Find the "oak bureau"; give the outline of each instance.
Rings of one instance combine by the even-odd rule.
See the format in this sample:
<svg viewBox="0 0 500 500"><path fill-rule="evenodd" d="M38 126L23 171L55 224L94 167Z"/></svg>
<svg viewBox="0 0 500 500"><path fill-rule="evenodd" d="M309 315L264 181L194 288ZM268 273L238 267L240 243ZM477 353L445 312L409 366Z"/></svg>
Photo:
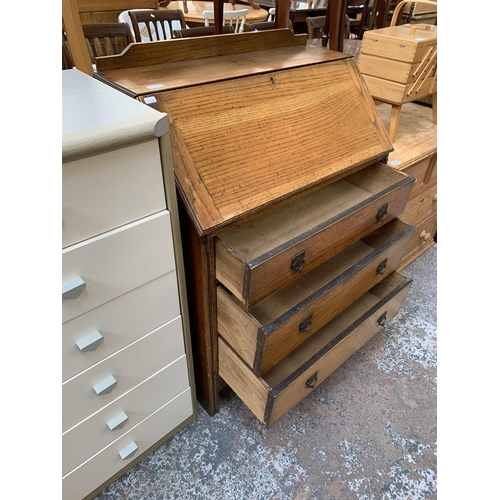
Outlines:
<svg viewBox="0 0 500 500"><path fill-rule="evenodd" d="M396 271L415 228L399 219L416 179L387 165L387 156L393 149L370 94L351 56L306 44L307 35L293 35L287 28L267 31L172 40L151 45L133 44L119 56L98 59L96 78L168 115L171 129L172 162L178 190L198 399L211 416L218 411L220 389L229 385L268 428L306 396L398 312L411 283Z"/></svg>
<svg viewBox="0 0 500 500"><path fill-rule="evenodd" d="M131 99L77 70L62 71L62 448L62 498L66 500L90 498L183 427L195 419L196 413L194 383L182 255L173 174L162 168L169 126L165 115Z"/></svg>

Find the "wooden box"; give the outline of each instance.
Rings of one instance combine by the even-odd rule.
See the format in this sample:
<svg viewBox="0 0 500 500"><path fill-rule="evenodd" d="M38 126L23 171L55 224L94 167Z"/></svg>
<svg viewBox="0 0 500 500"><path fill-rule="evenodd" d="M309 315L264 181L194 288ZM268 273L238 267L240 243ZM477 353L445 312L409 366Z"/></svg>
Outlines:
<svg viewBox="0 0 500 500"><path fill-rule="evenodd" d="M271 426L379 329L386 302L398 297L386 314L388 320L397 311L409 282L395 273L415 228L399 220L416 179L385 164L392 147L370 94L352 56L307 45L305 37L284 29L159 42L133 45L122 56L99 60L97 77L169 116L172 153L165 159L172 162L177 181L186 267L198 397L210 416L218 411L219 391L228 383L266 426ZM280 372L292 355L295 368L274 385L268 374ZM399 280L392 291L368 293L389 278ZM318 374L310 373L311 362Z"/></svg>
<svg viewBox="0 0 500 500"><path fill-rule="evenodd" d="M436 91L437 81L437 26L425 25L411 25L407 24L368 31L364 34L359 61L359 68L363 75L373 97L390 103L401 104L429 95Z"/></svg>

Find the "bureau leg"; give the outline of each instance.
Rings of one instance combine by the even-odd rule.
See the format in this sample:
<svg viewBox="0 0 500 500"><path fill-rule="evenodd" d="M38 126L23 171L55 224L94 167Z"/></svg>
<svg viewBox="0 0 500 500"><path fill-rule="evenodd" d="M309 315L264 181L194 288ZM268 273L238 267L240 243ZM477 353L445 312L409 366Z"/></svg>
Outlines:
<svg viewBox="0 0 500 500"><path fill-rule="evenodd" d="M218 357L216 311L215 269L214 246L213 239L198 236L182 203L179 203L179 216L181 227L189 313L194 370L196 385L196 395L198 400L208 414L212 416L219 411Z"/></svg>
<svg viewBox="0 0 500 500"><path fill-rule="evenodd" d="M398 128L401 111L402 105L397 105L393 104L391 107L390 128L389 133L389 138L392 143L394 143L396 139L397 128Z"/></svg>

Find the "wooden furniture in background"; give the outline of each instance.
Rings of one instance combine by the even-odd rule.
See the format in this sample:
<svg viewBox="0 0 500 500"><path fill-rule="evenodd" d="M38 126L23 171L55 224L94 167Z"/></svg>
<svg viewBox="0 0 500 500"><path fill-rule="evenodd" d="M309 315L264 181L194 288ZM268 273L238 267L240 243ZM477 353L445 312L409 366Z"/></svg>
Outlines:
<svg viewBox="0 0 500 500"><path fill-rule="evenodd" d="M433 123L437 123L437 27L425 24L394 26L399 12L408 1L404 0L396 8L390 27L366 32L361 47L359 66L372 95L377 100L390 103L392 108L389 136L392 142L395 142L402 105L430 95L433 97ZM426 0L421 0L426 4L436 4Z"/></svg>
<svg viewBox="0 0 500 500"><path fill-rule="evenodd" d="M147 52L137 43L119 57L99 59L96 77L156 109L167 113L171 124L172 158L179 196L198 397L210 416L218 411L220 390L227 383L267 427L272 425L320 383L397 313L410 282L395 272L415 228L397 219L404 209L415 179L383 163L392 148L372 99L352 57L306 44L307 35L293 35L289 29L271 30L156 42Z"/></svg>
<svg viewBox="0 0 500 500"><path fill-rule="evenodd" d="M62 72L62 351L62 500L79 500L92 497L195 418L196 408L188 315L174 176L165 163L170 151L169 124L165 116L74 69Z"/></svg>
<svg viewBox="0 0 500 500"><path fill-rule="evenodd" d="M415 103L408 103L402 109L397 138L393 144L394 150L389 155L388 164L414 177L416 180L404 212L398 217L407 223L413 225L416 229L398 270L402 270L436 243L434 240L437 230L437 126L432 123L432 111L430 107ZM383 103L377 106L378 111L385 126L389 126L391 114L391 105Z"/></svg>
<svg viewBox="0 0 500 500"><path fill-rule="evenodd" d="M212 26L201 26L197 27L178 30L174 30L174 38L183 38L205 36L210 36L215 35L215 28L212 24ZM231 34L235 33L233 26L228 25L224 25L222 34Z"/></svg>
<svg viewBox="0 0 500 500"><path fill-rule="evenodd" d="M248 13L248 9L237 9L239 10L224 11L222 15L223 22L223 26L226 25L233 26L235 32L243 32L247 17ZM204 19L205 26L209 26L214 24L215 14L213 10L206 10L202 12Z"/></svg>
<svg viewBox="0 0 500 500"><path fill-rule="evenodd" d="M173 38L174 29L186 29L187 27L183 12L179 9L170 10L162 9L156 10L148 10L140 11L134 10L128 11L132 25L135 38L136 41L148 41L165 40ZM174 28L173 23L177 26L178 24L180 28ZM146 40L143 38L147 32Z"/></svg>
<svg viewBox="0 0 500 500"><path fill-rule="evenodd" d="M133 42L132 34L129 27L126 23L95 23L82 25L83 32L84 36L88 43L88 47L92 57L92 62L95 63L95 58L98 57L113 55L121 53L129 44Z"/></svg>
<svg viewBox="0 0 500 500"><path fill-rule="evenodd" d="M212 11L216 16L216 12L214 8L216 6L215 2L205 1L196 1L188 0L187 3L188 13L184 12L184 16L188 27L205 26L205 18L203 14L204 11ZM245 9L249 10L246 16L246 22L256 22L265 21L267 18L267 11L264 9L254 9L250 6L237 3L233 5L230 3L223 3L222 6L224 12L230 12ZM183 2L179 0L174 0L165 8L161 7L159 8L168 10L175 9L183 9ZM211 15L211 25L214 21L214 17Z"/></svg>

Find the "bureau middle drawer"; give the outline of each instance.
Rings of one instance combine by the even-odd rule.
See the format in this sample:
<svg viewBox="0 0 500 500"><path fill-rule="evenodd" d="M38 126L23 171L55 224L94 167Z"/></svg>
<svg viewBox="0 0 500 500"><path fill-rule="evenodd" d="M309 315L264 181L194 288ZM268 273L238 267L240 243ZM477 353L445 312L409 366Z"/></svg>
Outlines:
<svg viewBox="0 0 500 500"><path fill-rule="evenodd" d="M404 223L398 219L393 220L336 255L286 287L280 290L247 311L238 302L234 297L219 285L217 289L217 298L218 332L253 370L256 374L263 374L270 368L368 290L398 267L414 232L414 227Z"/></svg>
<svg viewBox="0 0 500 500"><path fill-rule="evenodd" d="M414 178L385 164L377 163L267 213L222 232L216 237L216 278L240 300L245 307L251 307L278 290L292 282L337 253L402 213L414 183Z"/></svg>
<svg viewBox="0 0 500 500"><path fill-rule="evenodd" d="M62 318L63 323L158 277L169 272L175 268L170 218L169 212L164 211L137 222L127 225L63 250L62 255L62 281L63 285ZM66 298L69 292L75 291L76 298ZM83 284L80 290L74 287Z"/></svg>
<svg viewBox="0 0 500 500"><path fill-rule="evenodd" d="M181 317L178 317L131 344L62 384L62 432L65 432L112 402L185 353Z"/></svg>

